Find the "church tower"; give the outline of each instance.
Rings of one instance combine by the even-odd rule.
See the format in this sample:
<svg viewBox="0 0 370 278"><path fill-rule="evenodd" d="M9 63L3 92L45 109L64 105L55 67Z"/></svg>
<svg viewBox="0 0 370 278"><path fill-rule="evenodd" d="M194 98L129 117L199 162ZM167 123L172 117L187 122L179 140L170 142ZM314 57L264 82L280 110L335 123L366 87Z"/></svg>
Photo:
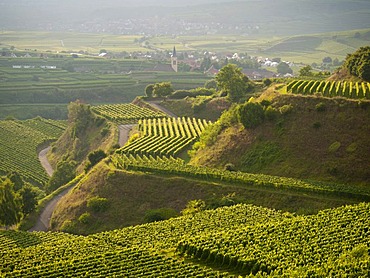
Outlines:
<svg viewBox="0 0 370 278"><path fill-rule="evenodd" d="M176 50L175 46L174 45L173 51L171 57L171 65L172 69L176 72L178 72L178 64Z"/></svg>

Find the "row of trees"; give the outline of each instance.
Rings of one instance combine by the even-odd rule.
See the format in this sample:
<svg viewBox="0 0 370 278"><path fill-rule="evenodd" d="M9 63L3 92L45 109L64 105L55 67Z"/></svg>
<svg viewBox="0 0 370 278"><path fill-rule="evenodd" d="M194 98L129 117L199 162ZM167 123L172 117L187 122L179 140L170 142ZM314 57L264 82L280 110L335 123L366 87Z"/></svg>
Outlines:
<svg viewBox="0 0 370 278"><path fill-rule="evenodd" d="M222 68L216 76L215 79L210 81L205 84L204 88L200 88L193 90L188 91L184 90L180 92L174 90L172 86L171 82L165 82L150 84L145 88L145 95L148 97L167 97L172 95L185 96L210 95L213 93L219 93L219 95L227 97L233 102L237 102L241 100L249 93L253 92L254 88L253 84L246 75L242 72L242 68L240 68L234 64L227 64Z"/></svg>

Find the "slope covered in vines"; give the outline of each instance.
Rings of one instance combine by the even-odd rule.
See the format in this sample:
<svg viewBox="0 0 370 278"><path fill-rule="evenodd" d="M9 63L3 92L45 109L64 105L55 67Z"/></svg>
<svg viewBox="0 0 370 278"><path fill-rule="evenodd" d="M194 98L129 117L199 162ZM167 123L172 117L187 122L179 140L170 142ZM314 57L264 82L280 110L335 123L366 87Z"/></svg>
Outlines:
<svg viewBox="0 0 370 278"><path fill-rule="evenodd" d="M117 276L134 277L232 277L236 275L249 276L257 275L266 277L347 276L366 277L369 273L370 260L369 255L370 232L368 228L370 204L361 203L353 206L347 206L322 211L316 215L308 216L299 216L250 205L239 205L211 210L154 223L120 229L88 236L76 236L57 233L28 233L9 231L0 231L0 273L8 277L31 277L35 276L50 277L66 276L81 277L91 276L98 277L113 277Z"/></svg>
<svg viewBox="0 0 370 278"><path fill-rule="evenodd" d="M3 174L14 171L18 172L25 179L30 182L40 186L48 181L48 177L46 173L38 159L37 148L44 143L52 140L56 140L63 132L66 127L66 123L59 121L48 120L41 118L34 118L36 119L22 121L14 120L8 120L0 121L0 127L1 131L0 136L0 170Z"/></svg>

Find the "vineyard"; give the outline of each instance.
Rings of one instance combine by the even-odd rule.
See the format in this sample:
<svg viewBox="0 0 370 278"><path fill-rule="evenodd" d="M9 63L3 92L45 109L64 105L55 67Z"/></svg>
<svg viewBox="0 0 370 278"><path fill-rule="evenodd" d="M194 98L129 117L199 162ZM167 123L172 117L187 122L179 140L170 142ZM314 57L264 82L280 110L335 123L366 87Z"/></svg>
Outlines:
<svg viewBox="0 0 370 278"><path fill-rule="evenodd" d="M197 166L186 164L184 160L178 158L162 156L158 156L154 157L150 155L136 154L137 155L128 154L116 154L111 156L110 160L117 169L121 169L157 173L163 175L171 175L195 178L202 180L215 181L225 183L232 183L241 186L250 186L263 189L282 189L303 192L312 192L328 194L332 194L351 197L358 197L363 200L370 200L370 192L367 188L356 189L343 185L317 182L307 181L284 177L273 176L261 174L254 174L236 171L230 171L202 166Z"/></svg>
<svg viewBox="0 0 370 278"><path fill-rule="evenodd" d="M184 277L234 277L238 275L246 276L255 274L272 277L368 277L370 264L369 251L370 233L368 229L370 204L361 204L325 210L316 215L308 216L299 216L250 205L239 205L211 210L158 222L95 234L88 236L78 236L59 233L0 231L0 274L6 277Z"/></svg>
<svg viewBox="0 0 370 278"><path fill-rule="evenodd" d="M127 104L109 104L105 105L93 106L92 109L95 113L104 117L118 124L130 124L137 123L138 120L145 118L162 118L166 116L163 112L156 112L151 110L147 108L143 108L131 103Z"/></svg>
<svg viewBox="0 0 370 278"><path fill-rule="evenodd" d="M62 133L66 127L66 123L59 121L48 120L40 118L36 118L31 120L20 121L12 120L0 121L0 157L0 173L5 174L11 171L16 171L26 180L40 186L48 181L48 177L46 173L38 159L37 151L37 147L42 144L51 140L56 140Z"/></svg>
<svg viewBox="0 0 370 278"><path fill-rule="evenodd" d="M210 123L209 121L198 119L181 117L183 118L163 118L143 119L139 121L138 128L141 135L139 139L135 140L118 150L119 153L124 154L134 154L158 156L158 155L165 156L176 156L188 146L195 142L202 132Z"/></svg>
<svg viewBox="0 0 370 278"><path fill-rule="evenodd" d="M307 80L292 80L286 87L286 91L287 93L308 95L312 95L316 93L320 93L326 97L344 97L354 99L370 99L370 83L364 82L333 81Z"/></svg>

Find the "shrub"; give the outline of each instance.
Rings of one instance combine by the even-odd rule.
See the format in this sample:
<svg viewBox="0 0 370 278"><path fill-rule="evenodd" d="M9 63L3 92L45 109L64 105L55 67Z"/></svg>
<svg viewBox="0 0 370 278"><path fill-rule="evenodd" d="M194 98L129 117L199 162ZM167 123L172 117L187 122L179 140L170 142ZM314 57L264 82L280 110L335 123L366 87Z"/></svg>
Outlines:
<svg viewBox="0 0 370 278"><path fill-rule="evenodd" d="M99 149L99 150L94 151L89 153L88 156L88 160L90 161L86 164L85 168L85 171L88 171L90 169L100 161L106 157L106 155L104 151Z"/></svg>
<svg viewBox="0 0 370 278"><path fill-rule="evenodd" d="M71 220L65 220L62 225L60 229L63 232L73 232L75 225Z"/></svg>
<svg viewBox="0 0 370 278"><path fill-rule="evenodd" d="M325 111L326 109L326 104L322 102L321 102L317 104L316 105L315 107L316 111L321 112Z"/></svg>
<svg viewBox="0 0 370 278"><path fill-rule="evenodd" d="M187 205L181 212L182 215L193 215L204 210L206 206L204 201L202 200L190 200Z"/></svg>
<svg viewBox="0 0 370 278"><path fill-rule="evenodd" d="M278 111L271 106L268 106L265 110L265 118L268 120L272 120L276 119L278 115Z"/></svg>
<svg viewBox="0 0 370 278"><path fill-rule="evenodd" d="M148 223L166 220L170 218L172 218L178 216L178 215L177 211L171 208L161 208L157 209L149 210L145 213L145 215L144 219L146 223Z"/></svg>
<svg viewBox="0 0 370 278"><path fill-rule="evenodd" d="M291 104L287 104L285 105L284 105L279 108L279 112L284 115L285 114L286 114L290 113L293 109L293 105Z"/></svg>
<svg viewBox="0 0 370 278"><path fill-rule="evenodd" d="M328 149L330 153L334 153L335 152L340 148L341 144L341 143L337 141L333 143L329 146L329 149Z"/></svg>
<svg viewBox="0 0 370 278"><path fill-rule="evenodd" d="M87 207L91 209L94 212L101 212L105 211L108 207L109 203L107 198L105 198L96 196L91 198L87 201Z"/></svg>
<svg viewBox="0 0 370 278"><path fill-rule="evenodd" d="M227 163L224 168L226 171L235 171L235 165L231 163Z"/></svg>
<svg viewBox="0 0 370 278"><path fill-rule="evenodd" d="M266 86L270 86L272 83L271 79L267 78L263 79L263 84Z"/></svg>
<svg viewBox="0 0 370 278"><path fill-rule="evenodd" d="M106 127L102 129L100 133L102 137L106 136L109 132L109 128Z"/></svg>
<svg viewBox="0 0 370 278"><path fill-rule="evenodd" d="M88 224L90 220L91 216L90 213L86 212L82 214L78 219L79 222L83 224Z"/></svg>
<svg viewBox="0 0 370 278"><path fill-rule="evenodd" d="M249 102L239 107L239 119L245 128L254 128L261 124L263 122L264 118L264 111L262 107L259 103L255 103Z"/></svg>
<svg viewBox="0 0 370 278"><path fill-rule="evenodd" d="M319 122L315 122L313 125L313 127L317 129L321 127L321 123Z"/></svg>

